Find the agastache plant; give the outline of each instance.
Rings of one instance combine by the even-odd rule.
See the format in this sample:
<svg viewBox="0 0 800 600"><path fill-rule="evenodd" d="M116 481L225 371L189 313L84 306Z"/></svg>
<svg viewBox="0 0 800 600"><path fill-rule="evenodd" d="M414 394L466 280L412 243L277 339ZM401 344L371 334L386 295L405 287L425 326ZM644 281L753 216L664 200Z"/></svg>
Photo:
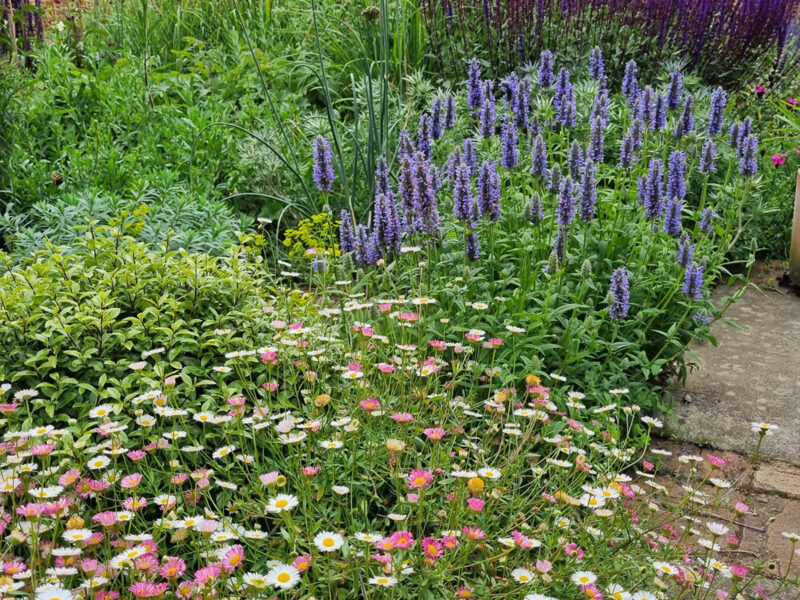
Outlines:
<svg viewBox="0 0 800 600"><path fill-rule="evenodd" d="M602 50L598 47L594 47L591 52L589 60L589 74L591 78L599 82L605 78L605 70Z"/></svg>
<svg viewBox="0 0 800 600"><path fill-rule="evenodd" d="M727 101L727 92L721 88L717 88L712 92L711 101L711 109L709 115L708 132L712 135L719 134L722 130L724 112Z"/></svg>
<svg viewBox="0 0 800 600"><path fill-rule="evenodd" d="M609 316L614 320L618 320L625 319L628 315L630 308L630 299L629 278L628 273L625 267L619 267L613 271L610 283L610 292L612 303L609 309Z"/></svg>
<svg viewBox="0 0 800 600"><path fill-rule="evenodd" d="M518 137L513 121L509 120L508 118L504 118L501 128L502 160L502 165L508 169L513 169L519 162Z"/></svg>
<svg viewBox="0 0 800 600"><path fill-rule="evenodd" d="M314 181L317 188L320 192L326 193L331 191L335 177L332 153L328 140L324 136L319 136L314 140L313 149L313 156L314 160L313 165Z"/></svg>
<svg viewBox="0 0 800 600"><path fill-rule="evenodd" d="M692 130L694 126L694 99L692 95L687 95L685 99L681 115L675 126L673 134L676 137L682 137L688 135Z"/></svg>
<svg viewBox="0 0 800 600"><path fill-rule="evenodd" d="M533 145L532 153L531 174L537 176L546 177L548 173L548 169L547 146L544 137L540 134L538 134L535 139Z"/></svg>
<svg viewBox="0 0 800 600"><path fill-rule="evenodd" d="M500 220L501 205L500 201L501 189L500 177L497 171L497 162L487 159L482 163L478 174L477 183L477 199L478 213L487 217L490 222L496 222Z"/></svg>
<svg viewBox="0 0 800 600"><path fill-rule="evenodd" d="M632 60L626 63L625 68L625 72L622 83L622 94L626 99L629 107L633 107L639 95L639 89L637 76L638 66L636 62Z"/></svg>
<svg viewBox="0 0 800 600"><path fill-rule="evenodd" d="M731 133L732 147L717 148L722 123L704 138L692 132L694 115L693 97L684 93L675 74L671 87L680 89L681 101L676 109L669 109L669 87L639 80L635 67L629 66L626 86L634 101L629 105L622 93L613 93L594 79L573 83L567 68L552 76L552 60L543 60L546 87L534 87L529 75L508 76L498 88L501 98L495 101L492 80L473 80L471 89L480 89L481 104L474 111L447 110L449 95L421 116L416 145L405 132L400 135L395 177L389 177L389 163L382 157L377 160L374 204L370 227L354 225L352 215L345 211L340 232L340 249L362 268L403 260L408 251L431 253L419 268L442 269L453 261L455 237L467 270L484 254L487 261L499 261L520 280L519 310L526 310L526 296L541 293L537 277L547 277L551 295L592 293L589 286L561 286L588 264L593 277L610 277L608 321L623 330L630 307L630 280L670 298L685 286L692 301L702 299L705 279L713 279L722 258L721 248L736 234L729 229L738 221L737 204L724 201L748 184L739 176L726 183L721 175L738 166L746 176L756 172L758 151L751 121L741 121ZM698 115L713 113L711 94L697 94ZM728 229L726 235L713 235L717 209ZM432 120L438 111L442 120L441 138ZM580 89L585 105L577 109L574 89ZM718 111L724 108L719 91L712 100ZM602 298L572 298L576 302L602 302ZM674 138L672 125L688 134ZM448 111L453 113L452 127L445 126ZM434 163L433 157L443 157L442 164ZM692 185L699 178L703 186Z"/></svg>
<svg viewBox="0 0 800 600"><path fill-rule="evenodd" d="M538 70L538 83L541 88L546 89L550 87L553 83L554 63L554 58L552 52L545 50L541 52Z"/></svg>
<svg viewBox="0 0 800 600"><path fill-rule="evenodd" d="M467 81L468 107L472 109L479 108L483 103L483 83L481 78L480 65L478 59L471 59L468 64L468 77Z"/></svg>

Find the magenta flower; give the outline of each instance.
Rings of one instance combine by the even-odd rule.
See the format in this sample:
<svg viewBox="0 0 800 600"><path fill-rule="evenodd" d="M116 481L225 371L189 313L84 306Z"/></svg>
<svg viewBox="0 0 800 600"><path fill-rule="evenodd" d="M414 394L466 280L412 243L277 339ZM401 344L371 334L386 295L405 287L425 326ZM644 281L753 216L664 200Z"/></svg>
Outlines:
<svg viewBox="0 0 800 600"><path fill-rule="evenodd" d="M166 559L159 572L162 577L168 579L175 579L182 576L186 569L186 564L181 558L175 557L165 557Z"/></svg>
<svg viewBox="0 0 800 600"><path fill-rule="evenodd" d="M367 411L371 411L376 410L380 408L380 402L377 398L371 397L366 399L359 402L359 406L363 409Z"/></svg>
<svg viewBox="0 0 800 600"><path fill-rule="evenodd" d="M463 534L470 539L476 541L483 540L486 536L486 532L479 528L470 526L464 526L462 529Z"/></svg>
<svg viewBox="0 0 800 600"><path fill-rule="evenodd" d="M413 421L413 414L405 412L395 413L390 416L394 421L403 423Z"/></svg>
<svg viewBox="0 0 800 600"><path fill-rule="evenodd" d="M245 557L244 548L240 545L235 545L226 552L220 564L227 573L231 573L243 565Z"/></svg>
<svg viewBox="0 0 800 600"><path fill-rule="evenodd" d="M430 440L434 441L438 441L442 439L446 434L446 430L439 428L426 428L423 432L426 437Z"/></svg>
<svg viewBox="0 0 800 600"><path fill-rule="evenodd" d="M139 473L133 473L135 474L128 475L122 478L121 483L121 487L128 489L133 489L137 487L142 479L142 475Z"/></svg>
<svg viewBox="0 0 800 600"><path fill-rule="evenodd" d="M444 547L440 541L431 537L424 537L421 543L426 559L435 560L444 555Z"/></svg>
<svg viewBox="0 0 800 600"><path fill-rule="evenodd" d="M402 549L407 549L412 547L415 543L415 539L412 533L408 531L398 531L391 536L391 539L395 548Z"/></svg>
<svg viewBox="0 0 800 600"><path fill-rule="evenodd" d="M748 574L748 570L746 566L742 565L731 565L730 568L731 573L734 578L743 579L747 578Z"/></svg>
<svg viewBox="0 0 800 600"><path fill-rule="evenodd" d="M213 582L221 575L221 567L217 564L214 564L201 568L195 572L194 577L195 583L202 586Z"/></svg>
<svg viewBox="0 0 800 600"><path fill-rule="evenodd" d="M481 499L477 498L470 498L466 501L469 507L473 512L480 512L485 505L485 501Z"/></svg>
<svg viewBox="0 0 800 600"><path fill-rule="evenodd" d="M453 549L457 548L460 544L459 540L456 536L451 536L445 535L447 536L443 536L441 541L445 548L449 549Z"/></svg>
<svg viewBox="0 0 800 600"><path fill-rule="evenodd" d="M782 153L771 156L771 159L773 166L778 166L784 164L786 161L787 154L785 153Z"/></svg>
<svg viewBox="0 0 800 600"><path fill-rule="evenodd" d="M312 560L312 556L309 554L304 554L297 557L291 564L296 568L299 573L303 573L311 566Z"/></svg>
<svg viewBox="0 0 800 600"><path fill-rule="evenodd" d="M423 489L429 486L433 481L433 475L429 472L423 469L414 469L409 474L407 480L408 484L411 489Z"/></svg>

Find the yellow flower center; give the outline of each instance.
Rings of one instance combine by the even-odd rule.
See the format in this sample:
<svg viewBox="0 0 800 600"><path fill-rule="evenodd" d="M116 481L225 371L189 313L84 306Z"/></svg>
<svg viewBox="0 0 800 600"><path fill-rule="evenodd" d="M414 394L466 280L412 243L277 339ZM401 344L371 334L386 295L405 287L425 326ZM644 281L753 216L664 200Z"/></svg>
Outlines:
<svg viewBox="0 0 800 600"><path fill-rule="evenodd" d="M276 501L275 506L279 508L283 508L287 506L288 505L288 501L284 499L279 499L281 500Z"/></svg>
<svg viewBox="0 0 800 600"><path fill-rule="evenodd" d="M322 544L326 547L330 547L334 546L335 542L333 538L328 537L323 540Z"/></svg>
<svg viewBox="0 0 800 600"><path fill-rule="evenodd" d="M291 578L289 574L285 572L281 572L277 577L278 582L283 583L287 583Z"/></svg>

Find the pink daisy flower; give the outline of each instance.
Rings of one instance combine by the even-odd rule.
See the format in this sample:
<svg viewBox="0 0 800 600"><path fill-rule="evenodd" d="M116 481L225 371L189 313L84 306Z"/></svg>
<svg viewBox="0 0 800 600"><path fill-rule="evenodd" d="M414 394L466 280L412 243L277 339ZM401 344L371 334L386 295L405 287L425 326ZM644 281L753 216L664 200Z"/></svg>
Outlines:
<svg viewBox="0 0 800 600"><path fill-rule="evenodd" d="M240 545L235 545L226 552L221 562L221 566L227 573L231 573L243 564L245 557L244 548Z"/></svg>
<svg viewBox="0 0 800 600"><path fill-rule="evenodd" d="M186 565L184 561L177 557L165 557L166 559L159 572L160 576L167 579L175 579L181 577L186 570Z"/></svg>
<svg viewBox="0 0 800 600"><path fill-rule="evenodd" d="M399 531L394 533L391 537L394 543L395 548L402 549L407 549L412 547L415 543L415 539L412 533L408 531Z"/></svg>
<svg viewBox="0 0 800 600"><path fill-rule="evenodd" d="M424 537L421 544L423 550L426 558L434 560L440 558L444 553L444 547L440 541L431 537Z"/></svg>
<svg viewBox="0 0 800 600"><path fill-rule="evenodd" d="M395 413L390 416L394 421L403 423L413 421L414 417L411 413L403 412Z"/></svg>
<svg viewBox="0 0 800 600"><path fill-rule="evenodd" d="M423 489L429 486L433 481L433 475L429 472L423 469L414 469L408 474L407 483L411 489Z"/></svg>
<svg viewBox="0 0 800 600"><path fill-rule="evenodd" d="M441 428L426 428L423 432L426 437L430 440L434 441L438 441L442 439L446 435L446 431Z"/></svg>
<svg viewBox="0 0 800 600"><path fill-rule="evenodd" d="M470 539L476 541L485 539L486 535L485 531L484 531L479 528L471 526L464 526L462 529L463 534Z"/></svg>
<svg viewBox="0 0 800 600"><path fill-rule="evenodd" d="M141 473L135 473L126 476L122 478L121 483L121 487L127 489L132 489L138 486L141 481L142 477Z"/></svg>

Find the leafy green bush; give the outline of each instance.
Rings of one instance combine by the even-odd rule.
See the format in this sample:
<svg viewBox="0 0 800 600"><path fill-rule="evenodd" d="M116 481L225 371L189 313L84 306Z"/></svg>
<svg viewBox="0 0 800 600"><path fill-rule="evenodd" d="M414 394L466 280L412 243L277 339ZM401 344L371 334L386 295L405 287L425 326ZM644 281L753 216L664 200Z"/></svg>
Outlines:
<svg viewBox="0 0 800 600"><path fill-rule="evenodd" d="M761 197L754 197L745 207L748 226L743 232L740 245L732 250L732 257L741 259L746 248L756 248L765 258L786 259L788 256L793 216L797 171L800 166L800 107L798 98L788 98L755 101L758 110L754 113L754 130L758 131L763 141L764 150L761 158L762 170L769 193ZM800 87L796 91L800 97Z"/></svg>
<svg viewBox="0 0 800 600"><path fill-rule="evenodd" d="M56 201L38 201L27 210L16 215L10 206L5 217L0 217L0 227L17 258L29 256L47 245L71 245L88 223L106 224L121 228L129 235L144 243L160 246L167 250L185 249L191 251L218 254L228 247L241 231L249 227L251 220L234 212L231 207L225 204L193 197L186 189L175 186L158 191L152 189L130 190L127 198L111 197L92 194L66 192Z"/></svg>
<svg viewBox="0 0 800 600"><path fill-rule="evenodd" d="M0 380L11 380L24 387L38 387L55 407L68 406L79 399L119 398L126 389L130 364L142 359L142 353L164 347L168 370L190 380L197 375L193 368L207 364L226 343L214 330L246 326L260 311L264 282L254 274L254 267L233 256L224 259L186 252L156 252L126 236L123 229L89 225L71 247L51 247L37 252L21 266L13 268L8 263L0 281L0 341L5 349L0 364Z"/></svg>

